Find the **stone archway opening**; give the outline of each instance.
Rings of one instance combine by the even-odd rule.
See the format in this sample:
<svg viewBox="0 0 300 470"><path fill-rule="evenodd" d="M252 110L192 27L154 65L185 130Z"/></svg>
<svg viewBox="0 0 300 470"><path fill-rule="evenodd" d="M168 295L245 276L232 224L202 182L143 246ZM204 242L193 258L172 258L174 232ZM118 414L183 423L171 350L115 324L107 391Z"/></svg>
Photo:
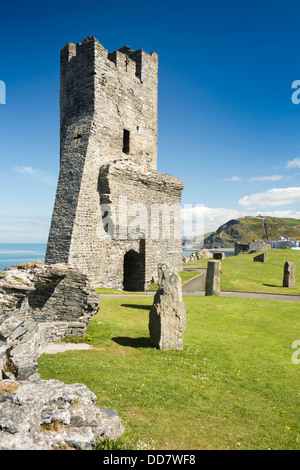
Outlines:
<svg viewBox="0 0 300 470"><path fill-rule="evenodd" d="M124 257L123 280L123 289L126 291L144 291L145 285L145 257L143 253L141 254L132 249L126 253Z"/></svg>

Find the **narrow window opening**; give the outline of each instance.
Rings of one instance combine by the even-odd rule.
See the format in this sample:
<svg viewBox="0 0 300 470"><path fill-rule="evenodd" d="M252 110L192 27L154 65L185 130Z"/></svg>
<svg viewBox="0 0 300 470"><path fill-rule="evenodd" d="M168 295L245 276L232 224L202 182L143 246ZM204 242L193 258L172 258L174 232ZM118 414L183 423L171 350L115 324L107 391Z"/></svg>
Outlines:
<svg viewBox="0 0 300 470"><path fill-rule="evenodd" d="M79 127L77 130L77 134L73 139L74 143L74 147L77 147L81 141L82 135L82 128Z"/></svg>
<svg viewBox="0 0 300 470"><path fill-rule="evenodd" d="M129 154L130 148L130 131L125 129L124 128L123 137L123 153L128 154Z"/></svg>

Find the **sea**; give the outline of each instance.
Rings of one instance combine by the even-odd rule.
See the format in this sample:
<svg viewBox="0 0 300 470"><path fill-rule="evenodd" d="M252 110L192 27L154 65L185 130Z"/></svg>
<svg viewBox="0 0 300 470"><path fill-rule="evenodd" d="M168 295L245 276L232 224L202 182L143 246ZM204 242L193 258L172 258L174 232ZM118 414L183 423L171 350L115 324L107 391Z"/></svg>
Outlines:
<svg viewBox="0 0 300 470"><path fill-rule="evenodd" d="M16 265L27 262L38 261L45 262L46 243L28 243L24 244L0 243L0 270L4 270L5 267Z"/></svg>
<svg viewBox="0 0 300 470"><path fill-rule="evenodd" d="M184 250L182 252L182 256L187 256L191 254L195 251L197 250L192 251Z"/></svg>
<svg viewBox="0 0 300 470"><path fill-rule="evenodd" d="M0 270L4 270L5 267L16 265L27 262L35 261L39 261L44 262L45 260L46 246L48 245L45 243L28 243L24 244L0 243ZM183 256L193 253L193 251L183 250Z"/></svg>

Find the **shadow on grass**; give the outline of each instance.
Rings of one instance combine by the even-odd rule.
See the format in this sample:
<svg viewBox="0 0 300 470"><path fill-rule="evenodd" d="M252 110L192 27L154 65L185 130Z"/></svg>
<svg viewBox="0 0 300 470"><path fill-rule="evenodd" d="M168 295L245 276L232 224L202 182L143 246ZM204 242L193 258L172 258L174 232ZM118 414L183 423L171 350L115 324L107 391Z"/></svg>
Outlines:
<svg viewBox="0 0 300 470"><path fill-rule="evenodd" d="M282 287L282 285L278 285L266 284L261 284L268 287L277 287L275 288L279 287Z"/></svg>
<svg viewBox="0 0 300 470"><path fill-rule="evenodd" d="M137 309L141 309L150 310L152 305L147 305L131 304L123 304L120 306L124 307Z"/></svg>
<svg viewBox="0 0 300 470"><path fill-rule="evenodd" d="M125 337L113 337L112 340L118 344L122 346L130 347L135 348L153 348L153 346L150 341L150 338L144 337L135 338Z"/></svg>

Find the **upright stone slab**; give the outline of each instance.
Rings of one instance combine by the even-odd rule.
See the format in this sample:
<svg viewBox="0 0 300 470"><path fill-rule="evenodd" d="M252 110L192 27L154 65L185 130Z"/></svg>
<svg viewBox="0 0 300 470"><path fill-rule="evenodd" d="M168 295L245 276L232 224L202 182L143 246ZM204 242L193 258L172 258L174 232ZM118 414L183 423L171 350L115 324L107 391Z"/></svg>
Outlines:
<svg viewBox="0 0 300 470"><path fill-rule="evenodd" d="M216 252L214 253L213 254L213 258L219 260L225 259L225 253L221 252Z"/></svg>
<svg viewBox="0 0 300 470"><path fill-rule="evenodd" d="M295 272L296 268L294 263L286 261L284 268L283 287L294 288L296 284Z"/></svg>
<svg viewBox="0 0 300 470"><path fill-rule="evenodd" d="M254 257L253 260L255 262L259 262L266 263L267 261L267 253L263 253L261 254L260 254Z"/></svg>
<svg viewBox="0 0 300 470"><path fill-rule="evenodd" d="M215 294L219 294L220 290L220 282L221 262L219 261L208 261L207 266L207 270L205 288L205 295L208 296Z"/></svg>
<svg viewBox="0 0 300 470"><path fill-rule="evenodd" d="M182 300L182 291L181 280L178 274L172 269L165 264L161 264L158 269L159 279L159 288L154 298L154 301L149 316L149 330L151 343L156 347L163 350L177 349L178 350L183 349L183 337L186 326L186 307Z"/></svg>

